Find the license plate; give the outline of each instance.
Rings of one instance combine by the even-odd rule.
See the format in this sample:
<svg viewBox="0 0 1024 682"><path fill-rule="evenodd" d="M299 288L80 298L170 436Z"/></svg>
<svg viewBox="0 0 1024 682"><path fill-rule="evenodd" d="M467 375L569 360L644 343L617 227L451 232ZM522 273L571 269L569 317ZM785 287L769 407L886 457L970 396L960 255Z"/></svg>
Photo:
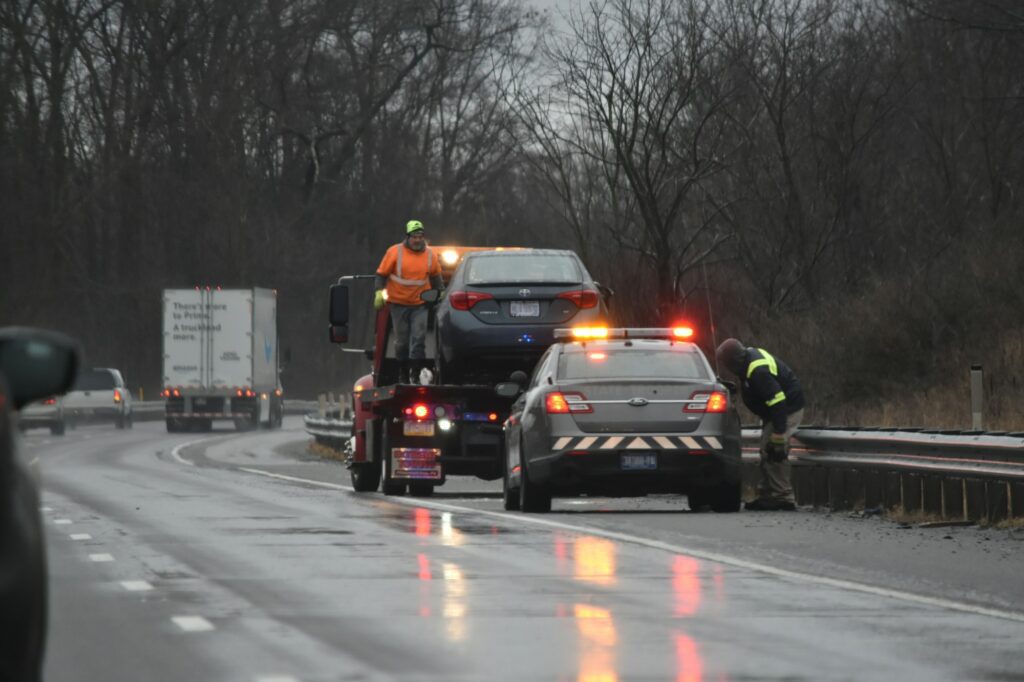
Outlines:
<svg viewBox="0 0 1024 682"><path fill-rule="evenodd" d="M511 317L539 317L540 313L540 305L539 301L511 301L510 311Z"/></svg>
<svg viewBox="0 0 1024 682"><path fill-rule="evenodd" d="M657 467L657 457L656 453L645 453L641 454L635 453L625 453L621 455L621 468L624 470L655 470Z"/></svg>
<svg viewBox="0 0 1024 682"><path fill-rule="evenodd" d="M392 453L392 478L400 479L441 480L440 449L432 448L393 448Z"/></svg>
<svg viewBox="0 0 1024 682"><path fill-rule="evenodd" d="M435 422L431 421L406 421L403 425L403 434L406 436L433 436L435 432Z"/></svg>

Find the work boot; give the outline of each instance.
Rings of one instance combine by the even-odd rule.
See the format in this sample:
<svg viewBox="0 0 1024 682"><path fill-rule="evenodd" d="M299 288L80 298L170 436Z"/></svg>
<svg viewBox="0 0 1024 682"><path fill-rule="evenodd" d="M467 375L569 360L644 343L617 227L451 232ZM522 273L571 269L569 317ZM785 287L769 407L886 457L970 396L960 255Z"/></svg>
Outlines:
<svg viewBox="0 0 1024 682"><path fill-rule="evenodd" d="M782 500L775 500L767 498L758 498L745 504L744 509L750 511L795 511L796 507L793 502Z"/></svg>

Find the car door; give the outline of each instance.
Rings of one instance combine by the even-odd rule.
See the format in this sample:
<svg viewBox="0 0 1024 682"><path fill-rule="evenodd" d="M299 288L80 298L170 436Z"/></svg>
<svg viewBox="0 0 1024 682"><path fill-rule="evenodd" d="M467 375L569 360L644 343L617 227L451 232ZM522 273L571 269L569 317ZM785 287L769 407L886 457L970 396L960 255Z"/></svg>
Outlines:
<svg viewBox="0 0 1024 682"><path fill-rule="evenodd" d="M528 460L548 454L550 439L550 423L545 410L545 395L553 386L560 346L556 345L550 348L538 363L530 382L525 397L520 427L521 435L519 446L520 458Z"/></svg>
<svg viewBox="0 0 1024 682"><path fill-rule="evenodd" d="M506 449L506 465L510 481L518 481L519 474L517 467L521 466L522 458L523 419L533 398L537 393L540 377L544 375L545 368L552 368L551 359L555 352L553 347L548 349L537 364L525 390L521 393L511 407L506 429L505 439Z"/></svg>

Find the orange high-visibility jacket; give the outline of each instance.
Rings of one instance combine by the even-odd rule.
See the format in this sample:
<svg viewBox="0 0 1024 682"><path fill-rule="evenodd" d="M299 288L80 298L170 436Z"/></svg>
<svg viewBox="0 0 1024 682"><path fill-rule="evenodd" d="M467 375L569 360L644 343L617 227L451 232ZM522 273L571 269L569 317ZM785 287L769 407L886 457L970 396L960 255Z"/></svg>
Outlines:
<svg viewBox="0 0 1024 682"><path fill-rule="evenodd" d="M441 263L428 245L420 253L407 247L403 241L390 247L385 254L377 270L377 274L387 278L386 289L389 303L414 306L423 304L419 297L422 292L430 289L429 277L441 275Z"/></svg>

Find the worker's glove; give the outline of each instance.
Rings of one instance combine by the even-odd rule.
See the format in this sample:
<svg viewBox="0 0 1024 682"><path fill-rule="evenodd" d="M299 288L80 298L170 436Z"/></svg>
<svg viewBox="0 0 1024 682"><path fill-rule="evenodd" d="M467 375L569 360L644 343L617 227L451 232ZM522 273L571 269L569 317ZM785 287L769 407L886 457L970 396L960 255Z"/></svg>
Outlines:
<svg viewBox="0 0 1024 682"><path fill-rule="evenodd" d="M381 310L384 306L386 302L384 295L384 291L385 290L381 289L376 291L374 297L374 303L373 303L375 310Z"/></svg>
<svg viewBox="0 0 1024 682"><path fill-rule="evenodd" d="M769 438L765 448L766 457L769 462L776 463L785 461L788 457L785 445L785 436L782 434L773 433Z"/></svg>

